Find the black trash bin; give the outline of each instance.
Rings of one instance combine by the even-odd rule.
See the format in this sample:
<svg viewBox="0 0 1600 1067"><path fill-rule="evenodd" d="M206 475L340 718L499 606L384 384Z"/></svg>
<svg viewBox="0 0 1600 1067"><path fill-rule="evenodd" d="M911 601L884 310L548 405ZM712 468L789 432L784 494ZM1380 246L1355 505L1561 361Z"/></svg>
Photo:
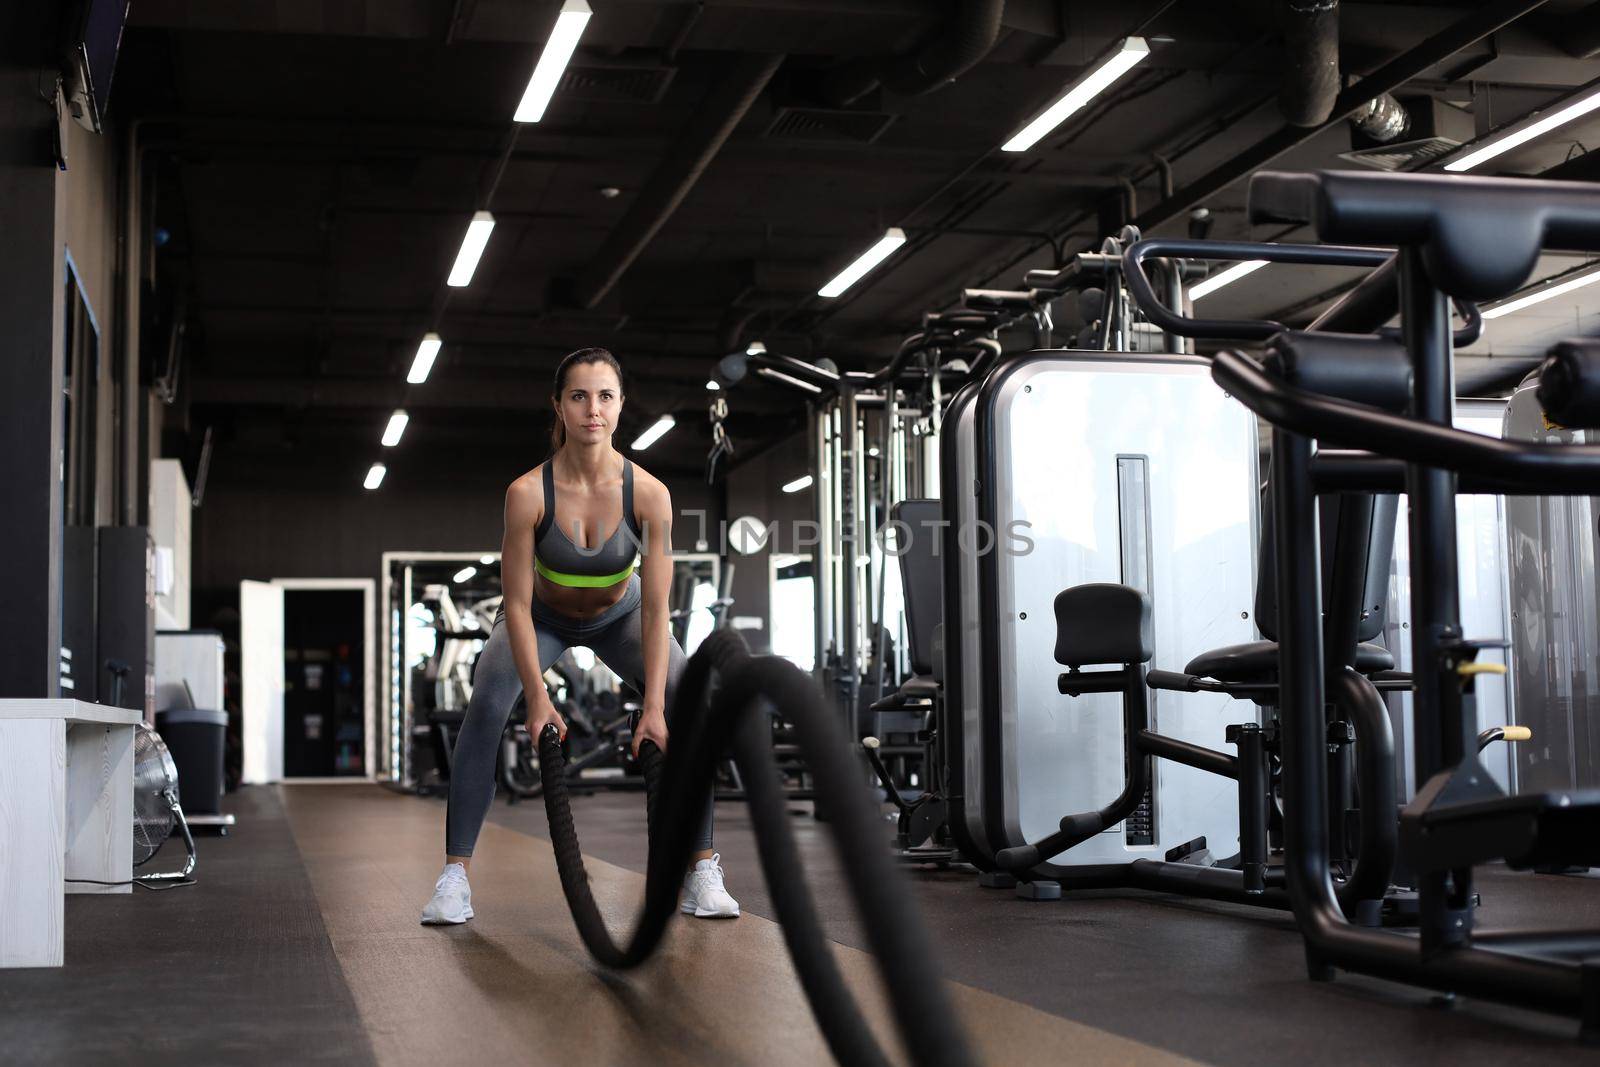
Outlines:
<svg viewBox="0 0 1600 1067"><path fill-rule="evenodd" d="M228 712L221 710L190 708L157 712L157 730L170 752L178 772L180 802L186 814L205 815L220 814L224 785L224 754Z"/></svg>

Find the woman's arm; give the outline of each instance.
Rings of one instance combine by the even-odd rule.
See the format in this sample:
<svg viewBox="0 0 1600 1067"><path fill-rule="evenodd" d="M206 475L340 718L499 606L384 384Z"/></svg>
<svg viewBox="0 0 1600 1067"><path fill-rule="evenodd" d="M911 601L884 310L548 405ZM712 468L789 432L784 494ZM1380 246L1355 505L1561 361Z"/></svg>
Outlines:
<svg viewBox="0 0 1600 1067"><path fill-rule="evenodd" d="M672 507L670 494L664 485L653 477L640 477L636 466L635 509L644 533L640 571L642 588L641 635L645 679L641 720L634 739L634 753L644 738L653 739L662 751L666 752L665 692L669 655L668 601L672 579L671 534Z"/></svg>
<svg viewBox="0 0 1600 1067"><path fill-rule="evenodd" d="M539 663L537 637L531 613L534 579L534 532L542 518L543 503L542 484L533 472L512 483L506 495L501 563L504 620L519 678L522 682L529 715L528 726L536 740L547 722L554 722L564 739L568 727L550 701L543 679L543 666Z"/></svg>

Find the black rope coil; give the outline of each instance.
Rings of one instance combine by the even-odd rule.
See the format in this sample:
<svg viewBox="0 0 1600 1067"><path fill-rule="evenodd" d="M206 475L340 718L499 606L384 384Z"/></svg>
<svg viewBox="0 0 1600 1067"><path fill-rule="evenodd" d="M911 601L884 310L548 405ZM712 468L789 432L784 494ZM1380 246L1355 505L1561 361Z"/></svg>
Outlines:
<svg viewBox="0 0 1600 1067"><path fill-rule="evenodd" d="M716 762L731 750L745 784L763 870L791 957L820 1028L836 1060L848 1067L888 1067L889 1062L839 973L805 879L772 749L766 714L773 709L793 725L819 796L826 796L829 823L880 970L903 1043L913 1062L938 1067L967 1067L975 1062L946 995L927 934L884 845L879 819L842 727L807 674L777 656L752 657L737 632L726 630L712 634L691 657L675 698L670 756L665 757L648 741L639 751L647 782L649 841L645 900L632 936L620 947L612 937L590 891L568 797L564 761L553 723L538 738L544 797L562 887L582 939L597 961L620 970L637 966L652 956L677 908L679 888L694 848L693 833L712 789Z"/></svg>

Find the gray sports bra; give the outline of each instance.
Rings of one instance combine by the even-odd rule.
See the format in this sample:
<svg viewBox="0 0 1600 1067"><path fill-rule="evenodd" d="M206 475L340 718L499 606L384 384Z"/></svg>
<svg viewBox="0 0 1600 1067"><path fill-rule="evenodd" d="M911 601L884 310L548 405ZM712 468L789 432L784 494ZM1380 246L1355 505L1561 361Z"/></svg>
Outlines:
<svg viewBox="0 0 1600 1067"><path fill-rule="evenodd" d="M622 489L622 517L612 535L599 548L587 549L577 546L555 520L556 494L551 460L545 463L543 470L544 513L535 533L535 570L548 580L560 585L579 588L604 588L626 580L633 574L639 550L643 542L640 527L633 508L633 465L624 457Z"/></svg>

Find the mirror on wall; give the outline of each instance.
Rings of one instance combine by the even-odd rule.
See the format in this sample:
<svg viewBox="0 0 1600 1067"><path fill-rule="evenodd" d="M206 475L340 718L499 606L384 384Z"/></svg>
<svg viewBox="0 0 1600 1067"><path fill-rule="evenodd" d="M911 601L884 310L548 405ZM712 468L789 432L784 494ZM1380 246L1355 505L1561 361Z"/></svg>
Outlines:
<svg viewBox="0 0 1600 1067"><path fill-rule="evenodd" d="M63 307L63 372L61 410L62 541L60 695L92 702L101 700L102 672L98 651L96 603L99 550L94 526L103 518L97 515L97 434L101 413L101 348L98 324L69 257L65 269Z"/></svg>

